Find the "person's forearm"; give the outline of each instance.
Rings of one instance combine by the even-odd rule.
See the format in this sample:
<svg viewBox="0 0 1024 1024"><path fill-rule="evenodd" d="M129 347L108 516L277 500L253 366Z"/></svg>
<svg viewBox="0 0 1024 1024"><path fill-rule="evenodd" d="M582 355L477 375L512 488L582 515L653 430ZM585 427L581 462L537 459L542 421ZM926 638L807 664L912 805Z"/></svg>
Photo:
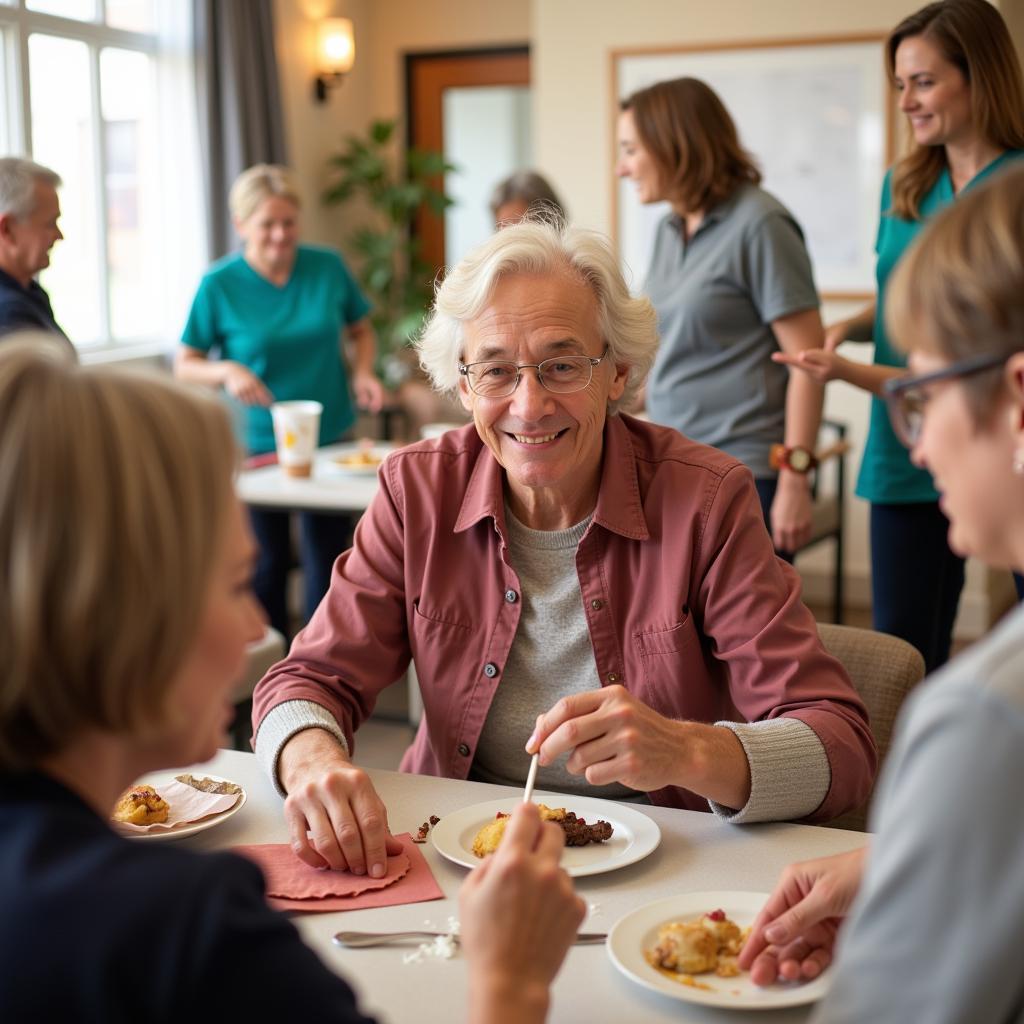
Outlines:
<svg viewBox="0 0 1024 1024"><path fill-rule="evenodd" d="M684 769L669 784L685 788L718 804L733 808L743 808L749 800L751 789L750 769L746 754L740 741L729 729L693 722L678 722L682 755L678 761Z"/></svg>
<svg viewBox="0 0 1024 1024"><path fill-rule="evenodd" d="M890 379L903 375L904 371L899 368L869 364L865 364L844 359L842 366L841 373L838 378L875 395L881 397L883 384Z"/></svg>
<svg viewBox="0 0 1024 1024"><path fill-rule="evenodd" d="M203 356L184 355L179 352L175 357L174 364L174 373L177 378L183 381L214 387L222 387L225 383L230 366L226 360L217 360L211 361Z"/></svg>
<svg viewBox="0 0 1024 1024"><path fill-rule="evenodd" d="M876 315L876 304L872 303L846 321L847 327L844 340L858 342L869 342L873 340L875 313Z"/></svg>
<svg viewBox="0 0 1024 1024"><path fill-rule="evenodd" d="M824 394L824 388L807 373L790 373L787 389L785 408L785 424L784 439L787 447L803 447L813 452L816 448L822 413Z"/></svg>
<svg viewBox="0 0 1024 1024"><path fill-rule="evenodd" d="M471 976L468 997L469 1012L468 1017L469 1024L544 1024L551 1001L547 986L517 983L513 978L503 982L478 981Z"/></svg>
<svg viewBox="0 0 1024 1024"><path fill-rule="evenodd" d="M373 374L376 360L377 349L375 332L367 320L362 320L349 327L349 335L354 351L354 372L359 373Z"/></svg>
<svg viewBox="0 0 1024 1024"><path fill-rule="evenodd" d="M278 777L285 792L290 793L301 780L330 768L350 764L350 759L335 736L321 728L307 728L293 735L281 749L278 764Z"/></svg>

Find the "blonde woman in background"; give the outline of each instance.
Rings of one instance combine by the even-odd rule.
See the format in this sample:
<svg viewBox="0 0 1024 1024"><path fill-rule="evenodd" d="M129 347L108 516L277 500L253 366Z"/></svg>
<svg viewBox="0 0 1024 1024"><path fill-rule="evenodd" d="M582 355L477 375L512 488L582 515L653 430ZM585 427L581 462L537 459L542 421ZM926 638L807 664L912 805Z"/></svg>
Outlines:
<svg viewBox="0 0 1024 1024"><path fill-rule="evenodd" d="M883 185L877 243L877 302L851 319L829 327L824 347L797 355L781 354L776 359L803 370L816 381L844 380L873 394L869 435L855 493L871 503L872 604L874 629L905 638L920 650L930 671L947 661L964 575L964 562L946 542L948 526L931 473L913 464L890 425L880 393L885 381L903 372L904 359L891 343L885 328L887 285L894 268L929 218L1002 167L1024 155L1024 89L1019 61L1003 18L987 0L941 0L909 16L894 29L886 43L888 70L913 136L912 150L889 171ZM874 363L867 365L840 357L834 350L845 340L874 341Z"/></svg>
<svg viewBox="0 0 1024 1024"><path fill-rule="evenodd" d="M759 917L741 959L758 982L816 977L832 959L836 931L844 914L835 976L815 1022L924 1021L934 1024L1020 1021L1024 998L1020 953L1024 937L1024 821L1016 810L1024 770L1024 608L1017 607L996 629L919 688L904 709L890 756L877 791L871 849L791 866ZM909 352L910 375L891 380L884 388L894 432L909 447L912 462L933 472L949 522L949 545L960 556L973 555L997 567L1024 569L1024 235L1024 166L1016 166L967 195L926 229L892 276L887 303L887 328L901 351Z"/></svg>
<svg viewBox="0 0 1024 1024"><path fill-rule="evenodd" d="M274 401L304 399L321 401L320 444L336 442L355 422L357 404L377 412L383 403L383 388L373 371L377 344L368 316L370 305L335 250L300 244L300 203L295 183L287 168L259 164L242 173L231 188L230 208L244 250L219 260L205 275L195 297L174 367L180 379L224 388L240 417L240 438L250 456L273 452L275 445L269 405ZM273 626L286 635L290 634L286 603L286 579L292 564L290 514L255 508L250 513L260 550L254 588ZM350 544L352 525L350 516L302 513L299 518L305 588L305 612L307 620L326 591L335 557ZM343 349L346 339L353 346L354 367L350 383Z"/></svg>
<svg viewBox="0 0 1024 1024"><path fill-rule="evenodd" d="M0 659L0 963L0 1020L135 1021L238 1020L365 1022L350 988L303 945L289 920L267 908L260 870L235 854L200 854L177 843L141 844L113 833L107 819L119 793L145 772L209 759L222 742L231 714L229 695L245 661L246 642L261 634L262 622L250 585L255 549L243 511L232 492L236 453L227 416L217 401L163 378L79 366L55 343L37 334L0 346ZM551 984L585 910L558 864L563 837L530 806L518 809L499 853L463 885L460 915L470 978L466 1017L472 1022L540 1022L545 1016Z"/></svg>

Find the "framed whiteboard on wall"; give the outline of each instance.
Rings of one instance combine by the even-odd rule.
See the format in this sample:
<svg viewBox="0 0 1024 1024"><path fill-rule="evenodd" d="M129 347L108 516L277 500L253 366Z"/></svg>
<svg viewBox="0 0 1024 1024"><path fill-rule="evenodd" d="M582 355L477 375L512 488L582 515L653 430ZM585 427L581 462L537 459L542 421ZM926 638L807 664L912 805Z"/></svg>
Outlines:
<svg viewBox="0 0 1024 1024"><path fill-rule="evenodd" d="M882 180L891 156L891 106L881 36L851 36L693 47L666 47L612 51L613 118L617 117L619 101L638 89L666 79L688 76L703 79L719 94L736 123L743 146L755 156L764 175L762 186L789 207L805 233L821 297L832 300L870 298L874 293L874 245ZM619 250L634 289L641 288L652 248L655 225L668 210L668 203L640 205L630 180L614 181L612 222Z"/></svg>

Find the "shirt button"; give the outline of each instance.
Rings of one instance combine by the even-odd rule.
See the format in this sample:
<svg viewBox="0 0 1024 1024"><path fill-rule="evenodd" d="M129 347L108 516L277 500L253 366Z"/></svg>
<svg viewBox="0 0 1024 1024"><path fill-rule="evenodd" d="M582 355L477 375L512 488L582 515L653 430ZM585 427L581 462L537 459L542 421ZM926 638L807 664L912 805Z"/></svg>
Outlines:
<svg viewBox="0 0 1024 1024"><path fill-rule="evenodd" d="M608 673L607 679L608 683L613 684L617 684L620 680L620 674L615 672Z"/></svg>
<svg viewBox="0 0 1024 1024"><path fill-rule="evenodd" d="M514 603L518 600L518 596L517 592L513 589L507 589L504 594L505 600L509 603Z"/></svg>
<svg viewBox="0 0 1024 1024"><path fill-rule="evenodd" d="M603 606L603 602L599 599L593 599L590 603L590 607L594 610L600 610Z"/></svg>
<svg viewBox="0 0 1024 1024"><path fill-rule="evenodd" d="M484 667L484 674L489 678L493 678L497 676L499 671L498 666L493 663L486 663Z"/></svg>
<svg viewBox="0 0 1024 1024"><path fill-rule="evenodd" d="M468 745L464 743L460 743L457 748L457 751L460 756L465 757L469 756L470 752L470 749Z"/></svg>

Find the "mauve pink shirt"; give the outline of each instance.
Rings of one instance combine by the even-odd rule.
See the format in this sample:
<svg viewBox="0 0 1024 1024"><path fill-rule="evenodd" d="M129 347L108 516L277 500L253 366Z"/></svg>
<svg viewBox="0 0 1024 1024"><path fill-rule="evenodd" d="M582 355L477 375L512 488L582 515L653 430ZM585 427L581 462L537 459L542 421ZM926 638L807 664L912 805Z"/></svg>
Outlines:
<svg viewBox="0 0 1024 1024"><path fill-rule="evenodd" d="M812 615L801 602L798 574L774 555L750 473L735 459L666 428L621 415L606 420L600 489L593 520L578 548L575 563L601 685L618 683L666 717L702 721L756 721L791 715L809 725L824 745L831 772L830 790L809 820L827 820L866 800L875 773L876 751L864 706L840 664L823 650ZM307 700L327 708L350 743L383 688L397 680L415 659L425 714L401 765L403 771L465 779L520 618L519 581L508 561L504 512L504 472L471 425L390 454L380 470L380 490L356 529L354 546L337 558L328 594L285 658L255 687L253 716L255 732L268 711L286 701ZM707 811L707 800L685 789L669 787L648 794L654 803Z"/></svg>

